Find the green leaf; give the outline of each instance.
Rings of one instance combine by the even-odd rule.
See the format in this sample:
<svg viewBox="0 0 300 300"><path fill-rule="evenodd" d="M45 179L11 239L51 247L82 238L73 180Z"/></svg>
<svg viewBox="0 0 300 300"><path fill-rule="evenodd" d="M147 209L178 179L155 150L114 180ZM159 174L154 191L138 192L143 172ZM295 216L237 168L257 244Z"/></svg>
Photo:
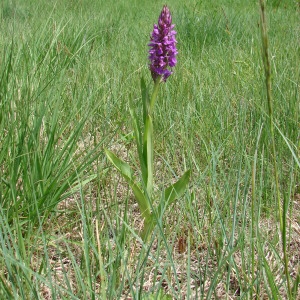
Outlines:
<svg viewBox="0 0 300 300"><path fill-rule="evenodd" d="M166 201L167 205L171 205L175 200L183 195L187 188L189 182L190 174L191 173L190 170L187 170L182 176L175 184L173 184L165 190L164 195L164 200Z"/></svg>
<svg viewBox="0 0 300 300"><path fill-rule="evenodd" d="M145 218L145 222L150 220L151 216L151 210L148 199L145 196L139 187L135 183L131 182L132 183L129 183L132 189L139 206L139 208L141 212L142 217Z"/></svg>
<svg viewBox="0 0 300 300"><path fill-rule="evenodd" d="M143 152L144 160L146 161L147 171L147 183L146 181L147 191L150 198L153 190L153 127L152 120L150 115L149 114L146 118L145 126L144 139L144 145Z"/></svg>
<svg viewBox="0 0 300 300"><path fill-rule="evenodd" d="M146 298L144 299L151 300L166 300L173 299L171 295L164 294L164 290L161 288L158 293L150 293L144 297Z"/></svg>
<svg viewBox="0 0 300 300"><path fill-rule="evenodd" d="M97 178L97 174L93 174L93 175L88 176L85 180L76 182L76 185L71 188L66 195L63 196L69 195L68 196L68 197L70 196L79 190L87 184L96 178Z"/></svg>
<svg viewBox="0 0 300 300"><path fill-rule="evenodd" d="M300 168L300 161L296 154L291 145L292 143L290 140L289 142L286 136L285 138L285 136L276 124L274 123L275 128L277 129L287 145L295 161L299 168ZM297 146L293 145L295 146L293 147L297 149Z"/></svg>
<svg viewBox="0 0 300 300"><path fill-rule="evenodd" d="M298 273L295 279L292 289L292 296L296 298L298 290L298 289L300 286L300 269L299 269Z"/></svg>
<svg viewBox="0 0 300 300"><path fill-rule="evenodd" d="M129 181L132 181L133 176L133 172L129 165L130 164L128 164L117 157L114 153L109 150L105 149L106 156L126 180L129 179Z"/></svg>
<svg viewBox="0 0 300 300"><path fill-rule="evenodd" d="M156 221L154 215L150 213L149 218L148 218L144 220L144 227L140 235L142 239L144 242L147 241L148 238L150 233L152 232L155 225L156 225Z"/></svg>
<svg viewBox="0 0 300 300"><path fill-rule="evenodd" d="M147 162L144 160L143 153L142 133L141 128L139 125L138 119L133 106L131 104L130 108L130 112L133 124L136 143L141 168L143 181L144 181L145 185L147 184Z"/></svg>
<svg viewBox="0 0 300 300"><path fill-rule="evenodd" d="M143 217L147 220L151 217L151 213L150 206L148 199L134 181L133 178L133 172L129 165L125 162L120 159L112 152L106 149L105 148L105 152L107 157L110 161L120 173L130 186L132 189L139 206L139 208Z"/></svg>
<svg viewBox="0 0 300 300"><path fill-rule="evenodd" d="M271 270L266 259L263 256L264 264L264 270L267 276L268 281L272 296L272 299L276 300L279 299L278 294L279 296L279 292L274 279L274 275Z"/></svg>
<svg viewBox="0 0 300 300"><path fill-rule="evenodd" d="M147 115L148 115L150 102L149 93L147 88L146 85L144 78L142 76L141 81L141 92L142 96L143 110L143 119L144 123L145 123Z"/></svg>

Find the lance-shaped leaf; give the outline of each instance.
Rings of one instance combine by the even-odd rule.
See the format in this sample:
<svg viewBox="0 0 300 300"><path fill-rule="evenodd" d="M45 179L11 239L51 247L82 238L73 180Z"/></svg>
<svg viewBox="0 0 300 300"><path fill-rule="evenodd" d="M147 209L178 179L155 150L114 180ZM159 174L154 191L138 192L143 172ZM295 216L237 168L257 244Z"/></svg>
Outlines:
<svg viewBox="0 0 300 300"><path fill-rule="evenodd" d="M141 92L142 96L143 112L143 121L145 125L146 118L149 112L150 100L149 94L146 85L144 78L142 76L141 81Z"/></svg>
<svg viewBox="0 0 300 300"><path fill-rule="evenodd" d="M125 162L120 159L112 152L106 149L105 152L107 157L120 173L130 186L132 189L139 206L142 215L146 220L150 219L151 216L150 205L148 200L144 194L138 186L134 181L133 174L133 172L129 165Z"/></svg>
<svg viewBox="0 0 300 300"><path fill-rule="evenodd" d="M170 186L164 191L163 202L159 205L158 210L159 214L162 213L163 205L168 206L172 204L175 200L183 195L187 188L189 182L190 174L190 170L187 170L178 181Z"/></svg>
<svg viewBox="0 0 300 300"><path fill-rule="evenodd" d="M140 165L142 173L142 177L145 185L147 184L147 161L145 161L143 154L143 144L141 128L139 124L137 116L132 105L130 107L130 112L133 124L134 130L135 139L139 157Z"/></svg>
<svg viewBox="0 0 300 300"><path fill-rule="evenodd" d="M170 205L177 199L183 195L187 188L189 183L190 176L191 170L187 170L178 181L167 188L164 192L162 200L158 206L157 208L158 209L153 211L149 218L145 219L144 226L143 230L141 234L143 241L146 241L148 237L150 232L152 232L154 227L157 223L158 218L161 218L163 213L166 208Z"/></svg>
<svg viewBox="0 0 300 300"><path fill-rule="evenodd" d="M151 198L152 193L153 189L153 128L152 119L150 115L147 115L145 125L144 137L143 150L143 155L145 162L146 160L147 172L147 181L146 183L148 195Z"/></svg>
<svg viewBox="0 0 300 300"><path fill-rule="evenodd" d="M156 225L156 221L153 214L151 214L147 219L145 218L144 222L144 226L142 232L140 234L141 237L144 242L147 241L148 238L150 233L152 232L155 225Z"/></svg>

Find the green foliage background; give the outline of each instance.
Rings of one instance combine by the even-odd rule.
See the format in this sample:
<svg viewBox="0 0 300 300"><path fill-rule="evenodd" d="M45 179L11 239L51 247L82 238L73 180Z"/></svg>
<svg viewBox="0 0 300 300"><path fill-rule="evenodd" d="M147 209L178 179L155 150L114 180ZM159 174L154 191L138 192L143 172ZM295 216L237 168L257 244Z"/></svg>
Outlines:
<svg viewBox="0 0 300 300"><path fill-rule="evenodd" d="M119 151L124 159L130 157L136 160L129 109L129 99L133 100L142 115L140 79L143 75L151 88L147 57L149 35L163 5L163 1L3 0L0 5L0 208L0 295L2 299L43 299L49 294L54 299L89 299L120 298L126 294L136 298L182 297L207 299L217 297L221 284L225 294L237 297L286 295L286 282L283 276L280 243L277 229L273 169L271 162L269 130L261 46L259 7L255 1L185 1L173 0L168 2L178 34L178 63L172 76L161 89L155 110L155 145L157 194L159 186L168 186L172 177L190 168L193 172L190 190L159 225L153 238L158 245L148 253L152 263L144 263L134 231L139 221L129 190L106 161L104 147ZM291 246L299 238L292 225L299 226L299 150L300 10L298 1L267 1L274 112L277 159L282 197L288 202L288 231ZM60 280L53 266L53 260L59 261L69 260L69 269L63 269ZM255 188L255 220L251 217L250 208L252 196L253 167L256 166ZM184 259L172 254L183 238L186 244ZM292 276L296 286L299 264L298 260L290 262ZM267 253L273 253L274 261L266 261ZM239 288L232 288L232 272ZM255 248L255 263L249 248ZM294 257L293 246L289 247L290 257ZM204 255L198 248L205 244ZM255 238L250 234L254 228L256 232Z"/></svg>

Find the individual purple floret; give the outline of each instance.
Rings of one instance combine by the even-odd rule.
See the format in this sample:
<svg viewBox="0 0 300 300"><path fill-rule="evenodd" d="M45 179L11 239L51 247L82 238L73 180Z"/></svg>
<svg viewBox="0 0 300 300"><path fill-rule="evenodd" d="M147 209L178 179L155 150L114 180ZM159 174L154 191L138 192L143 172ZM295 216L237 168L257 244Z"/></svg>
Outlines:
<svg viewBox="0 0 300 300"><path fill-rule="evenodd" d="M175 38L176 31L172 29L176 26L172 22L172 18L169 10L167 6L165 5L162 10L158 20L158 25L154 23L154 28L152 33L150 43L147 45L151 47L149 51L150 68L153 80L156 81L156 79L161 77L165 81L173 72L167 68L171 68L175 66L177 62L176 57L177 53L176 44L177 42Z"/></svg>

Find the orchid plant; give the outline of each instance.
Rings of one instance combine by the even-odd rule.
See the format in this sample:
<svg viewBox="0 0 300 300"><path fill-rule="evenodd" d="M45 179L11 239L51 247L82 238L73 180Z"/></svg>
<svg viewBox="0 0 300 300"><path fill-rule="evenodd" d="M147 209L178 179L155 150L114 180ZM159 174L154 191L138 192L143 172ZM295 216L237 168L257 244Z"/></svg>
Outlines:
<svg viewBox="0 0 300 300"><path fill-rule="evenodd" d="M170 205L184 193L189 183L190 170L186 171L178 181L164 190L158 206L154 208L154 166L153 143L154 139L153 124L153 112L160 84L166 82L167 78L172 74L172 69L177 63L176 57L178 53L176 46L177 42L175 37L176 33L169 8L165 4L158 19L158 24L154 24L150 42L148 46L150 47L149 54L150 65L149 67L154 83L152 94L150 98L144 79L141 79L141 85L143 109L143 127L139 126L139 121L136 113L132 105L130 110L134 129L134 136L137 148L141 172L141 177L139 181L133 176L133 171L129 164L117 157L114 153L109 150L105 150L107 157L128 183L132 190L137 202L142 216L144 220L144 227L140 234L141 237L145 242L156 225L158 219L161 218L164 211Z"/></svg>

